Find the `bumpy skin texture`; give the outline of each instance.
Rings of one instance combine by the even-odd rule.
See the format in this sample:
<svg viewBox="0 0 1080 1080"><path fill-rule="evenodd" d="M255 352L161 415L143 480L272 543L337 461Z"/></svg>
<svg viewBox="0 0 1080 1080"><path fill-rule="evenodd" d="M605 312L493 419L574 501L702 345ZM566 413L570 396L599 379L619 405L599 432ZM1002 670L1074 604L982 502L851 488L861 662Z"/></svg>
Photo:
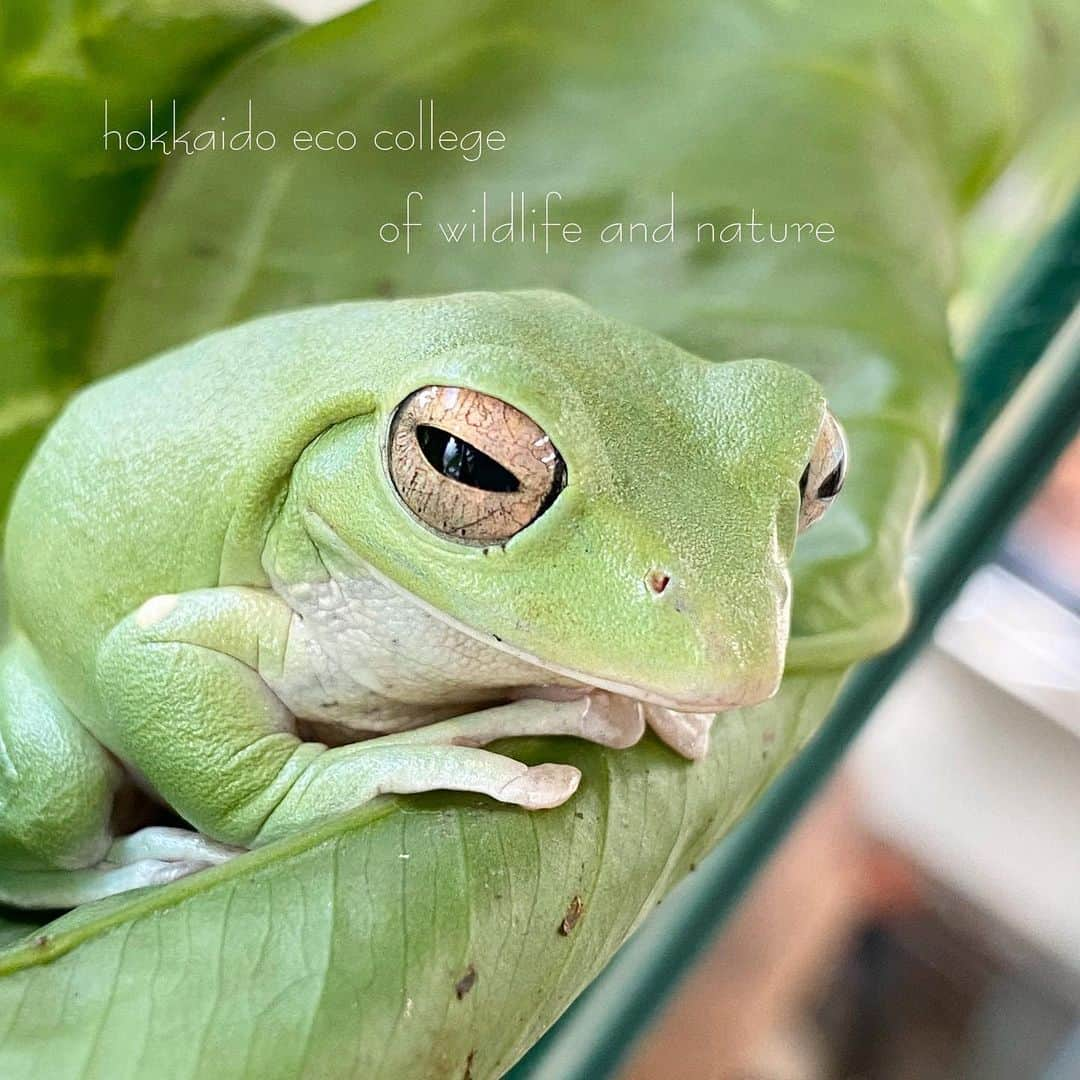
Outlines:
<svg viewBox="0 0 1080 1080"><path fill-rule="evenodd" d="M788 623L788 575L800 504L799 480L821 428L826 407L816 383L792 368L762 360L713 365L558 293L521 293L346 304L279 315L219 333L91 387L74 400L41 445L16 494L7 534L6 566L15 632L0 657L0 900L29 905L69 903L177 876L230 855L218 842L246 847L270 840L379 795L457 787L540 809L570 797L578 777L568 766L526 766L480 747L504 735L572 734L620 747L637 740L645 723L688 757L702 753L714 712L768 697L781 676ZM429 385L466 387L510 403L543 428L566 463L566 487L539 518L503 545L462 545L425 527L404 506L387 474L387 440L394 411L412 392ZM115 792L134 782L166 803L203 835L153 829L141 840L113 840L111 816ZM660 594L648 584L657 570L670 580Z"/></svg>

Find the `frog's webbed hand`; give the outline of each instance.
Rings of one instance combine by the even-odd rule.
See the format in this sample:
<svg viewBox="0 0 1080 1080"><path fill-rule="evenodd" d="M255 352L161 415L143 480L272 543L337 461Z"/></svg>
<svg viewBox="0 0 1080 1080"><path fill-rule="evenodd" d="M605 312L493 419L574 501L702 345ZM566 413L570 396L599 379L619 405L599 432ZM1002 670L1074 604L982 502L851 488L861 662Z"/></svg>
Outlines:
<svg viewBox="0 0 1080 1080"><path fill-rule="evenodd" d="M116 627L103 642L96 673L107 720L99 735L122 759L138 770L169 805L206 835L222 842L247 846L264 843L384 794L406 794L443 789L476 792L535 810L561 804L575 791L581 775L572 766L552 764L530 767L477 746L508 734L505 711L493 728L490 717L475 721L465 716L449 723L471 728L464 738L390 737L331 749L297 737L293 717L267 685L281 675L293 613L274 592L252 588L224 587L153 598ZM517 734L537 733L540 713L551 714L544 731L580 734L583 727L603 734L608 724L584 703L519 702L505 709L521 709Z"/></svg>

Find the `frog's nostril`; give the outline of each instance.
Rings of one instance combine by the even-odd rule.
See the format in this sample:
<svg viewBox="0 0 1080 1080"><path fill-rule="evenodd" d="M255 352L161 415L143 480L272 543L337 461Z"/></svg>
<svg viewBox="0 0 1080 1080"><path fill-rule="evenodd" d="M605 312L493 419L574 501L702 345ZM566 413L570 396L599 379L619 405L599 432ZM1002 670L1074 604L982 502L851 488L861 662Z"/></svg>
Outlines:
<svg viewBox="0 0 1080 1080"><path fill-rule="evenodd" d="M655 595L659 595L664 592L671 580L670 575L664 571L660 570L653 570L647 576L646 580L649 588Z"/></svg>

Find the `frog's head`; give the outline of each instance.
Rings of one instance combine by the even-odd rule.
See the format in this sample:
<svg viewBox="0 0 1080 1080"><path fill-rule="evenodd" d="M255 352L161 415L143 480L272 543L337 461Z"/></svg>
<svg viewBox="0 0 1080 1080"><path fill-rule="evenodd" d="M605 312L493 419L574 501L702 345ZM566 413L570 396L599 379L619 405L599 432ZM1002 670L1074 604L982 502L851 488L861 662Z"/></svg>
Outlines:
<svg viewBox="0 0 1080 1080"><path fill-rule="evenodd" d="M311 448L304 463L305 501L323 530L380 577L474 639L576 681L684 711L705 711L757 702L773 694L781 677L789 624L789 562L798 534L819 517L839 490L844 470L843 436L811 377L768 359L709 363L647 332L609 320L561 293L475 294L389 304L359 328L351 347L364 351L375 403L372 413L333 427Z"/></svg>

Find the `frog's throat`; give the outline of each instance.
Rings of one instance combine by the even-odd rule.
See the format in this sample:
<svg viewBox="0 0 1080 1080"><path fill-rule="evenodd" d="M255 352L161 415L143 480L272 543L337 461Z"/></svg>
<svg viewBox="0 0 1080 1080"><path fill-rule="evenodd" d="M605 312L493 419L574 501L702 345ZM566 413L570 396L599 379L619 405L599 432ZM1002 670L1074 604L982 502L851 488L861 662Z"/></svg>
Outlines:
<svg viewBox="0 0 1080 1080"><path fill-rule="evenodd" d="M702 699L676 699L637 685L604 678L554 663L518 647L488 632L481 631L439 609L384 574L350 548L324 519L310 507L305 507L302 517L310 540L320 550L330 549L360 574L367 574L429 615L465 635L537 668L579 682L585 690L597 689L682 713L713 713L750 704L744 701L718 698Z"/></svg>

